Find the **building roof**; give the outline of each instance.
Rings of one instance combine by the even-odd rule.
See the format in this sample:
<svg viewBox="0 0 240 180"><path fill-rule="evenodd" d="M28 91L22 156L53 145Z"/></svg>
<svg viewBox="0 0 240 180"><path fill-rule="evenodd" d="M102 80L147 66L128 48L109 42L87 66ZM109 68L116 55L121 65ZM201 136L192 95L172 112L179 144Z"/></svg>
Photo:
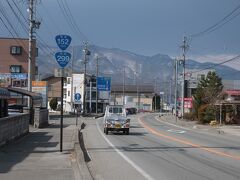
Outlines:
<svg viewBox="0 0 240 180"><path fill-rule="evenodd" d="M223 92L229 95L231 95L240 96L240 90L226 90Z"/></svg>
<svg viewBox="0 0 240 180"><path fill-rule="evenodd" d="M126 93L133 93L137 92L142 93L154 93L154 86L152 85L125 85L125 89L124 87ZM120 85L112 84L111 88L111 92L122 92L123 90L123 85Z"/></svg>

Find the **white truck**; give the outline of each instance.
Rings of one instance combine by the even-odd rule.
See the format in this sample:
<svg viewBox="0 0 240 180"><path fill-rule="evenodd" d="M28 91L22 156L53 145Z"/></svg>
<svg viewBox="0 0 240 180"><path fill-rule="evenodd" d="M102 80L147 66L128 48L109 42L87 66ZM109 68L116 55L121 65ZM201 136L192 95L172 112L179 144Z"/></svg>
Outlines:
<svg viewBox="0 0 240 180"><path fill-rule="evenodd" d="M117 105L110 105L106 107L104 118L104 133L107 134L108 134L109 131L115 131L119 132L120 131L124 131L122 132L128 135L129 133L130 123L130 119L127 118L126 109L123 107L125 106Z"/></svg>

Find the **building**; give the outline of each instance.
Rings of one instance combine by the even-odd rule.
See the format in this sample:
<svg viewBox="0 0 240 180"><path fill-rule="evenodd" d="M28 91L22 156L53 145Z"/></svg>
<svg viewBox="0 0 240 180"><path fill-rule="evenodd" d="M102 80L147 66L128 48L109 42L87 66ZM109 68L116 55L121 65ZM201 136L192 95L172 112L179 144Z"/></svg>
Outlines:
<svg viewBox="0 0 240 180"><path fill-rule="evenodd" d="M211 69L203 70L199 71L198 69L193 69L185 71L190 73L186 73L185 90L186 94L185 92L185 97L192 97L192 96L195 92L197 88L197 86L199 82L202 78L206 78L207 74L211 71L212 72L216 70Z"/></svg>
<svg viewBox="0 0 240 180"><path fill-rule="evenodd" d="M28 39L18 38L0 38L0 65L1 63L0 70L0 87L8 87L24 89L26 90L28 85L28 59L29 43ZM8 100L9 104L27 104L27 98L22 96L21 94L11 92L11 96ZM36 42L34 39L33 43L32 58L31 64L32 62L32 80L35 80L36 68L35 63L36 65L36 59L37 51L36 46Z"/></svg>
<svg viewBox="0 0 240 180"><path fill-rule="evenodd" d="M232 89L236 90L240 90L240 80L222 80L222 82L224 86L224 90Z"/></svg>
<svg viewBox="0 0 240 180"><path fill-rule="evenodd" d="M224 90L215 103L215 105L218 109L219 107L219 114L217 118L216 118L220 123L236 124L240 124L240 90L230 89L226 90Z"/></svg>
<svg viewBox="0 0 240 180"><path fill-rule="evenodd" d="M49 103L52 98L57 98L59 106L61 102L61 77L55 77L52 75L49 76L42 79L42 80L47 82L47 89L48 105L48 109L50 109ZM64 95L66 98L66 90L65 88ZM64 86L66 86L66 83L65 83L64 82ZM65 81L66 82L66 79Z"/></svg>
<svg viewBox="0 0 240 180"><path fill-rule="evenodd" d="M117 105L123 105L123 84L111 84L109 90L101 90L96 88L96 76L88 74L86 74L86 87L84 84L84 73L73 73L71 77L66 77L64 81L63 92L63 108L65 112L76 112L76 108L80 108L81 112L83 112L83 108L84 90L86 91L86 101L85 99L86 106L85 113L96 113L96 101L97 103L98 113L104 113L105 108L108 104ZM153 105L156 94L154 91L154 85L148 85L125 85L124 98L124 103L125 107L130 108L135 108L141 111L151 111L154 109ZM43 80L48 82L48 103L53 98L57 98L60 105L61 97L61 78L51 76L43 79ZM76 94L80 94L81 99L77 100L75 97ZM160 107L160 101L158 96L157 98L159 103L158 107ZM97 101L96 92L98 92L98 101ZM101 82L98 82L100 87Z"/></svg>
<svg viewBox="0 0 240 180"><path fill-rule="evenodd" d="M113 84L112 86L111 93L111 97L110 104L121 105L125 104L125 107L130 108L135 108L139 110L140 111L151 111L154 109L153 106L153 99L155 96L154 90L154 86L152 85L127 85L123 86L122 84Z"/></svg>
<svg viewBox="0 0 240 180"><path fill-rule="evenodd" d="M210 70L202 70L198 72L198 70L194 69L196 70L192 69L194 70L187 70L190 72L194 72L192 73L187 73L186 78L185 87L186 85L186 97L191 97L194 93L201 78L205 78L207 75L209 71L216 71L212 69ZM222 79L222 82L224 90L232 89L236 90L240 90L240 80L230 80Z"/></svg>
<svg viewBox="0 0 240 180"><path fill-rule="evenodd" d="M1 53L0 60L1 65L0 68L0 86L3 87L17 87L26 88L27 86L28 63L28 46L29 48L28 42L29 44L28 39L14 38L0 38L0 55ZM34 49L31 51L33 52L32 57L32 77L33 81L35 79L36 69L36 56L37 54L36 43L37 42L33 41L33 45Z"/></svg>
<svg viewBox="0 0 240 180"><path fill-rule="evenodd" d="M67 77L66 82L64 86L64 92L65 92L63 101L65 102L64 109L67 112L74 112L74 111L78 106L83 112L84 105L83 107L84 99L84 89L86 93L85 102L86 106L85 107L85 112L90 113L95 113L96 111L96 102L97 102L98 112L104 112L105 108L109 103L110 93L109 91L99 91L98 94L98 101L97 101L96 96L96 76L91 75L87 74L86 77L86 87L84 84L84 74L82 73L74 73L73 72L72 77ZM79 93L81 97L79 101L74 98L75 94L76 94Z"/></svg>

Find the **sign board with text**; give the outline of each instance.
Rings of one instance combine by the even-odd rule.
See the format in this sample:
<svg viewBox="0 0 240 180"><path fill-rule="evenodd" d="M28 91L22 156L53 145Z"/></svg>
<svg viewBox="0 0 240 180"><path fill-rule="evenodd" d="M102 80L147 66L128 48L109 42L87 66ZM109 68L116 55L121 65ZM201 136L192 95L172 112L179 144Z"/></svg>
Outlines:
<svg viewBox="0 0 240 180"><path fill-rule="evenodd" d="M66 50L69 46L71 42L72 38L68 35L57 35L55 38L56 42L58 46L62 51Z"/></svg>
<svg viewBox="0 0 240 180"><path fill-rule="evenodd" d="M32 92L33 92L41 94L42 98L42 102L41 106L47 108L48 96L47 82L45 81L32 81Z"/></svg>
<svg viewBox="0 0 240 180"><path fill-rule="evenodd" d="M97 77L97 87L98 91L111 91L111 78L109 77Z"/></svg>

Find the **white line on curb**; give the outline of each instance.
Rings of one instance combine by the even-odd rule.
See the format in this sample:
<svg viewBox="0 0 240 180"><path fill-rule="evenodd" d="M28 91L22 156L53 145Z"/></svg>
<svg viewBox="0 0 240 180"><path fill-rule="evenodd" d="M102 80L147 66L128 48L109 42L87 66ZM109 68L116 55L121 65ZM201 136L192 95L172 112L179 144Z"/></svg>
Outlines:
<svg viewBox="0 0 240 180"><path fill-rule="evenodd" d="M136 164L130 159L125 155L110 142L110 139L109 141L100 129L98 122L96 122L98 130L107 143L123 158L125 160L136 170L144 177L149 180L154 180L150 175L146 173L143 169Z"/></svg>
<svg viewBox="0 0 240 180"><path fill-rule="evenodd" d="M176 125L168 122L163 121L158 119L156 115L155 118L155 119L160 122L170 125L176 127L187 130L190 130L191 132L191 129L181 126Z"/></svg>

